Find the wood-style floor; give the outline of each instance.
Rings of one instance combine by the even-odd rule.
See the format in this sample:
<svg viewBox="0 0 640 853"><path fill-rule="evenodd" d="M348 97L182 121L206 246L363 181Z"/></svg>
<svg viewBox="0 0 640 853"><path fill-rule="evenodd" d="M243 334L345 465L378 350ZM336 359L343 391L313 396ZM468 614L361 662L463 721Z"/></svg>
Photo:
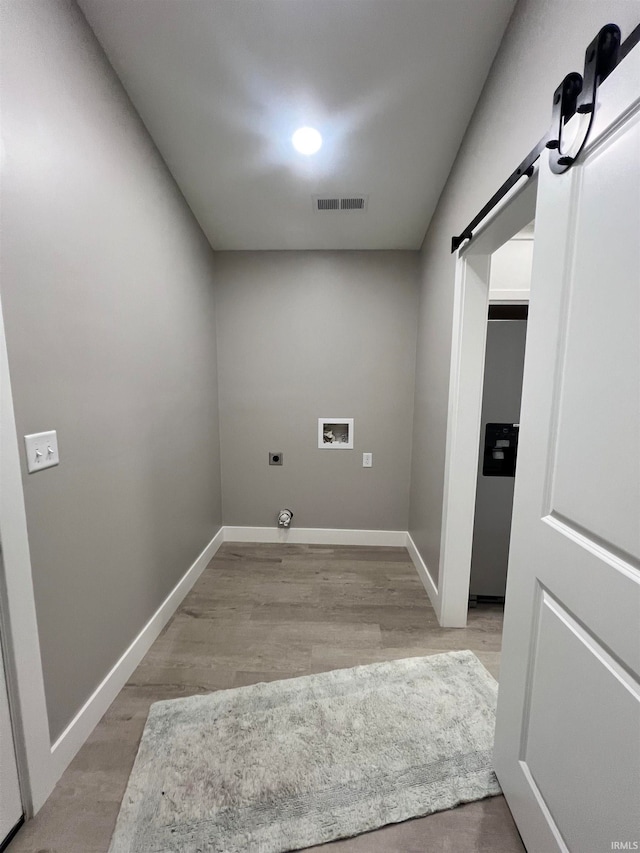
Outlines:
<svg viewBox="0 0 640 853"><path fill-rule="evenodd" d="M500 655L502 612L492 605L471 611L467 629L441 629L405 548L383 548L289 545L253 545L228 543L224 544L60 780L54 792L35 819L26 824L9 847L9 853L106 853L150 705L155 701L373 662L470 648L497 678ZM524 850L503 797L497 797L316 848L326 853L518 853Z"/></svg>

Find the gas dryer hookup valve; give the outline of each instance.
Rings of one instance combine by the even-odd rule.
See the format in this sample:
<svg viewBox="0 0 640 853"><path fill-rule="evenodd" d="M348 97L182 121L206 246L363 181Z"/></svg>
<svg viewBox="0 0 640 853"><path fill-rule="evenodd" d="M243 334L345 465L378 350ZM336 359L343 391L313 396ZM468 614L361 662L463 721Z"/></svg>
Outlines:
<svg viewBox="0 0 640 853"><path fill-rule="evenodd" d="M289 509L281 509L278 515L278 527L288 528L290 526L293 516L293 512Z"/></svg>

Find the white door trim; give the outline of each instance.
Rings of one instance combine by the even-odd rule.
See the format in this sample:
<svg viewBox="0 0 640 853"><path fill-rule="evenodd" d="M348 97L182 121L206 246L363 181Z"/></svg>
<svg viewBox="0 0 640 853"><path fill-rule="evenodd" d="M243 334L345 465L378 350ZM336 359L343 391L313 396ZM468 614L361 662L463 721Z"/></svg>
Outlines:
<svg viewBox="0 0 640 853"><path fill-rule="evenodd" d="M438 591L440 624L446 627L466 627L467 617L481 413L491 254L534 219L537 190L537 173L513 194L475 238L459 252L456 266L445 468Z"/></svg>
<svg viewBox="0 0 640 853"><path fill-rule="evenodd" d="M34 814L42 805L52 789L49 732L37 624L21 470L1 303L0 304L0 475L2 486L0 493L0 535L3 551L4 583L0 585L0 605L2 609L5 642L7 677L11 705L22 799L27 816Z"/></svg>

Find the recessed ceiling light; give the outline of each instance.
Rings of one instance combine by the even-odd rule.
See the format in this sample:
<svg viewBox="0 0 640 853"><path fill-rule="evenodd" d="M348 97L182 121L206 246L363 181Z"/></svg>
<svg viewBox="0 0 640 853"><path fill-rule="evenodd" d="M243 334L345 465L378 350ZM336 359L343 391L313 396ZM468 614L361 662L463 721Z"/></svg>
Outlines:
<svg viewBox="0 0 640 853"><path fill-rule="evenodd" d="M317 152L320 148L322 144L322 136L315 128L309 127L302 127L295 131L292 137L292 143L296 150L305 155L311 155Z"/></svg>

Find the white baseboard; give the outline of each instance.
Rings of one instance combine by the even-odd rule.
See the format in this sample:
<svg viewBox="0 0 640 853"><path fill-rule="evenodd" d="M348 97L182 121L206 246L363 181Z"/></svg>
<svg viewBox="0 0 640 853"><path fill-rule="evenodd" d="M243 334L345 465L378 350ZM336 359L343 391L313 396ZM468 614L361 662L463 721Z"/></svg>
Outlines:
<svg viewBox="0 0 640 853"><path fill-rule="evenodd" d="M153 643L201 574L224 540L222 527L204 549L121 657L89 698L51 748L51 771L49 775L51 790L55 784L136 668Z"/></svg>
<svg viewBox="0 0 640 853"><path fill-rule="evenodd" d="M428 569L419 552L409 532L406 532L406 547L413 562L419 576L435 610L439 622L440 616L441 604L438 589L431 576Z"/></svg>
<svg viewBox="0 0 640 853"><path fill-rule="evenodd" d="M224 542L286 543L299 544L360 545L405 547L407 535L406 531L381 530L361 530L318 528L295 528L283 529L271 527L224 526Z"/></svg>

